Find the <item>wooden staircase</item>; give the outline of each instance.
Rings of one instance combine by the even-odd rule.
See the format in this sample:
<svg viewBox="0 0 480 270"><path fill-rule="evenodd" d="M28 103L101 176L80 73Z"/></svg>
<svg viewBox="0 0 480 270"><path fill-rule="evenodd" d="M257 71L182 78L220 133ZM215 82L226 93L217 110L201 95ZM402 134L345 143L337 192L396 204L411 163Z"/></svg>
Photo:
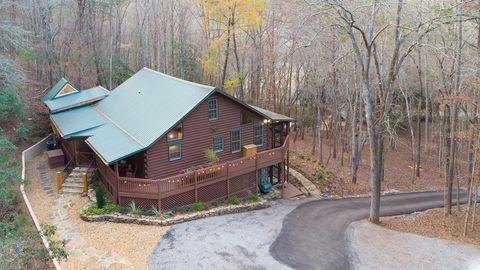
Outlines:
<svg viewBox="0 0 480 270"><path fill-rule="evenodd" d="M95 169L93 168L75 167L68 176L63 182L62 185L62 189L63 193L76 194L82 194L83 190L83 174L86 173L87 175L87 181L90 181L91 177L95 174Z"/></svg>

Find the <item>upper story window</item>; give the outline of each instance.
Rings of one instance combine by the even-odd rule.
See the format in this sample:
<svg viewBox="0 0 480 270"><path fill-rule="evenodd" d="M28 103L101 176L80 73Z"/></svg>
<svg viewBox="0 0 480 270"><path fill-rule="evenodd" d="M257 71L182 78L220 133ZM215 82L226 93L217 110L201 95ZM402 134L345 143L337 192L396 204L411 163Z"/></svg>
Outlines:
<svg viewBox="0 0 480 270"><path fill-rule="evenodd" d="M182 146L180 143L176 143L168 146L168 157L169 161L180 160L182 157Z"/></svg>
<svg viewBox="0 0 480 270"><path fill-rule="evenodd" d="M242 125L249 124L253 122L253 120L251 116L252 115L247 114L247 113L242 111L241 114L241 123Z"/></svg>
<svg viewBox="0 0 480 270"><path fill-rule="evenodd" d="M209 121L213 120L217 120L218 118L218 99L216 98L210 98L208 101L208 117Z"/></svg>
<svg viewBox="0 0 480 270"><path fill-rule="evenodd" d="M230 133L231 148L231 152L234 153L240 152L241 150L242 145L241 144L241 129L232 129Z"/></svg>
<svg viewBox="0 0 480 270"><path fill-rule="evenodd" d="M167 142L175 141L184 139L183 138L183 124L179 124L178 126L173 129L169 132L168 131L167 138Z"/></svg>
<svg viewBox="0 0 480 270"><path fill-rule="evenodd" d="M213 138L213 151L218 153L224 151L224 137L222 136L216 136L214 137Z"/></svg>
<svg viewBox="0 0 480 270"><path fill-rule="evenodd" d="M263 145L264 131L264 126L262 125L255 125L253 128L253 143L258 146L262 146Z"/></svg>

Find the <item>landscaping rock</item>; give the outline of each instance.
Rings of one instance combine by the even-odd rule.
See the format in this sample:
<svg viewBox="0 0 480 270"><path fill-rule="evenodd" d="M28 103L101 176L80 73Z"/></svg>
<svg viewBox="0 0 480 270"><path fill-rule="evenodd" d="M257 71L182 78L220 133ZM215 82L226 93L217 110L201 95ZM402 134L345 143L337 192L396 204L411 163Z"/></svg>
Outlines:
<svg viewBox="0 0 480 270"><path fill-rule="evenodd" d="M267 208L271 205L265 200L261 201L237 205L222 206L203 211L178 215L169 218L165 218L145 216L137 216L129 214L113 213L94 216L88 216L81 213L80 214L82 220L90 222L102 222L131 223L143 225L150 225L167 226L184 222L208 217L231 214ZM84 209L89 207L92 203L89 203L83 207Z"/></svg>
<svg viewBox="0 0 480 270"><path fill-rule="evenodd" d="M321 193L314 184L300 173L292 168L290 168L290 174L296 178L308 192L309 195L312 196L317 196L321 195Z"/></svg>

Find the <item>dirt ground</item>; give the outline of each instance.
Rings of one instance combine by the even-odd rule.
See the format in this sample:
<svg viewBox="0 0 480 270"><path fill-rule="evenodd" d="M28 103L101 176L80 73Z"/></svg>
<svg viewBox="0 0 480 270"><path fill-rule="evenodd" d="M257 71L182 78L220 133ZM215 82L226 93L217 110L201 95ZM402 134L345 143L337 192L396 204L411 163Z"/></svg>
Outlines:
<svg viewBox="0 0 480 270"><path fill-rule="evenodd" d="M317 148L315 153L311 153L313 140L311 132L306 132L304 141L299 138L293 143L293 133L290 146L291 152L290 158L292 166L301 172L315 184L320 189L324 192L340 196L364 195L370 193L370 183L369 146L365 144L362 154L362 160L358 172L357 184L351 183L350 157L348 152L343 153L343 166L341 160L342 155L341 144L337 145L337 159L331 155L328 161L329 151L329 144L327 139L324 139L323 154L324 163L327 169L326 175L328 175L326 180L320 180L316 177L316 173L320 164L318 161L319 153ZM397 141L393 150L386 144L385 169L385 179L382 183L382 191L394 189L402 192L415 191L439 191L444 189L444 178L441 174L441 170L437 166L436 155L432 144L430 147L430 153L428 156L423 150L421 160L421 174L419 178L415 177L412 182L412 169L411 148L405 135L401 135ZM465 186L464 180L460 180L460 185Z"/></svg>
<svg viewBox="0 0 480 270"><path fill-rule="evenodd" d="M88 242L92 247L105 251L113 251L129 261L133 265L134 269L148 269L148 258L161 237L165 234L169 227L151 226L131 224L124 224L105 222L86 222L80 219L79 213L81 208L89 201L87 197L82 197L76 201L69 210L69 215L78 228L81 234Z"/></svg>
<svg viewBox="0 0 480 270"><path fill-rule="evenodd" d="M471 220L469 223L467 237L463 236L465 213L464 205L460 207L460 211L458 211L456 206L452 208L452 216L444 216L444 208L433 209L423 212L393 217L383 218L381 222L381 225L386 228L398 231L418 234L430 237L438 238L465 243L470 244L480 245L480 219L478 216L480 210L477 206L477 210L474 226L474 231L471 230Z"/></svg>
<svg viewBox="0 0 480 270"><path fill-rule="evenodd" d="M79 231L81 236L87 241L89 246L93 247L103 252L114 252L129 261L132 265L134 269L148 269L148 257L160 239L169 227L149 226L145 226L133 224L122 224L103 222L95 223L85 222L79 218L80 209L88 202L88 198L80 196L68 207L68 215ZM46 161L46 155L44 154L35 158L27 164L26 176L29 181L26 191L35 213L41 223L53 224L51 214L54 199L57 195L52 181L53 196L48 196L41 184L41 178L37 169L42 162ZM61 265L63 269L93 269L88 261L83 261L70 255L67 261L62 261ZM54 178L53 171L47 169L47 174Z"/></svg>

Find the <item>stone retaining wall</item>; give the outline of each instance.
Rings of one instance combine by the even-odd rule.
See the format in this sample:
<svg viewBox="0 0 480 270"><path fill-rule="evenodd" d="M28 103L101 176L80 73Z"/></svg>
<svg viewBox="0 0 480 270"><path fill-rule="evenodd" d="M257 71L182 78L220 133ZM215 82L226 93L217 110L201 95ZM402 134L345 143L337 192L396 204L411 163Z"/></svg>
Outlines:
<svg viewBox="0 0 480 270"><path fill-rule="evenodd" d="M184 214L180 214L170 218L162 219L158 217L142 216L137 216L126 214L116 213L93 216L87 216L80 213L81 219L90 222L102 222L131 223L145 225L150 225L167 226L193 220L209 217L243 212L262 209L270 207L270 204L265 200L249 203L238 205L234 205L222 206L207 210L198 212ZM92 203L90 203L83 207L86 208Z"/></svg>

